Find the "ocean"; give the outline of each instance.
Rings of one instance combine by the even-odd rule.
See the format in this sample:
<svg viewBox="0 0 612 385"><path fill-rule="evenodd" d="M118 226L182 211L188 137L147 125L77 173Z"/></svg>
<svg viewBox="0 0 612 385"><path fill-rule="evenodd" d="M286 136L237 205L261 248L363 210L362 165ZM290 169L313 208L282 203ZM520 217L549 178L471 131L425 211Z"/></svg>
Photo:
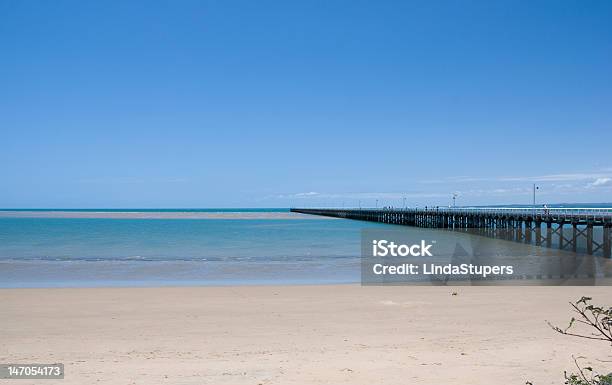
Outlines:
<svg viewBox="0 0 612 385"><path fill-rule="evenodd" d="M363 229L399 229L416 234L426 240L440 236L439 230L418 228L296 214L286 209L166 209L8 210L0 210L0 288L30 287L166 286L356 283L360 282L361 233ZM491 240L489 246L499 255L530 255L540 253L540 249L502 240Z"/></svg>
<svg viewBox="0 0 612 385"><path fill-rule="evenodd" d="M29 217L10 211L0 212L0 287L61 287L140 286L346 283L359 281L360 234L362 228L385 227L390 225L312 217L289 213L287 209L274 209L124 210L92 210L39 210L36 215L51 215L51 217ZM141 219L142 214L165 217L169 214L171 219ZM131 213L119 219L99 216L127 213ZM184 217L184 213L196 214L196 219Z"/></svg>

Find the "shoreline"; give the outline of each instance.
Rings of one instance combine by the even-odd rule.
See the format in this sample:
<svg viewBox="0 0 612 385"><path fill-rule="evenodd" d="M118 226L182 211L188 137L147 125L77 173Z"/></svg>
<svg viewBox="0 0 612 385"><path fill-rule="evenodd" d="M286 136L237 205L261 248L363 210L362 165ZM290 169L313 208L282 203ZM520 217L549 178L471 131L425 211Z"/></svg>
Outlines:
<svg viewBox="0 0 612 385"><path fill-rule="evenodd" d="M117 383L160 384L211 384L398 383L445 384L536 383L561 383L564 370L574 370L571 354L589 357L595 367L602 367L595 359L609 356L609 346L560 335L551 330L545 320L564 327L572 316L568 303L585 294L594 298L593 303L604 305L611 292L610 287L478 287L468 286L424 287L420 286L370 287L347 284L327 285L113 288L56 288L0 289L0 301L3 305L0 321L5 333L0 345L0 362L60 362L65 364L66 378L59 381L46 380L51 384Z"/></svg>

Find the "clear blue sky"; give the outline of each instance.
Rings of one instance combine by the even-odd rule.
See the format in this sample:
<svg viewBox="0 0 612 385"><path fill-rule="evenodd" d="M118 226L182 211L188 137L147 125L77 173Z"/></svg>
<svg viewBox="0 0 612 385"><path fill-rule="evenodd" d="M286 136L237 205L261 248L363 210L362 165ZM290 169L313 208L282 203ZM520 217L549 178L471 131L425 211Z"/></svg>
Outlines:
<svg viewBox="0 0 612 385"><path fill-rule="evenodd" d="M451 192L459 192L458 204L530 203L532 182L542 186L537 199L543 202L612 202L612 1L276 1L34 1L0 0L0 207L285 207L291 205L347 205L402 204L449 204Z"/></svg>

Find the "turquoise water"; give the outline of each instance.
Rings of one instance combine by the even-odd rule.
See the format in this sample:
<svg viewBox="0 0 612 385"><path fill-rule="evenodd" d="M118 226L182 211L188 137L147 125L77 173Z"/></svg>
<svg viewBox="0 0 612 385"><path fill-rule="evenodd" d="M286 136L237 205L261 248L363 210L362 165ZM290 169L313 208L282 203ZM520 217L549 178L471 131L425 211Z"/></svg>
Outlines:
<svg viewBox="0 0 612 385"><path fill-rule="evenodd" d="M52 208L48 209L42 208L29 209L25 208L11 209L2 208L0 212L5 211L18 211L22 212L26 211L49 212L56 212L60 211L65 212L142 212L146 213L157 212L192 212L213 213L252 212L256 213L271 212L286 212L289 210L285 208L192 208L178 209L174 208L160 209L126 208L117 208L113 209L101 208L87 208L79 209L69 208L65 209L59 208Z"/></svg>
<svg viewBox="0 0 612 385"><path fill-rule="evenodd" d="M180 285L334 283L359 282L360 229L387 225L345 220L319 219L146 219L0 217L0 287L127 286ZM286 214L286 209L264 211ZM245 212L233 209L225 212ZM206 212L221 212L215 209Z"/></svg>
<svg viewBox="0 0 612 385"><path fill-rule="evenodd" d="M77 260L140 260L149 261L170 260L199 261L266 260L283 261L319 257L332 258L353 256L358 251L359 231L364 222L333 220L215 219L196 220L188 219L108 219L36 218L0 218L0 259L72 261Z"/></svg>
<svg viewBox="0 0 612 385"><path fill-rule="evenodd" d="M365 228L399 228L393 225L292 214L286 209L153 209L71 210L0 210L0 287L65 287L278 284L356 283L360 281L361 230ZM531 255L532 251L517 243L496 240L494 250L504 255ZM440 235L434 230L400 226L405 232L418 232L422 239L433 239Z"/></svg>

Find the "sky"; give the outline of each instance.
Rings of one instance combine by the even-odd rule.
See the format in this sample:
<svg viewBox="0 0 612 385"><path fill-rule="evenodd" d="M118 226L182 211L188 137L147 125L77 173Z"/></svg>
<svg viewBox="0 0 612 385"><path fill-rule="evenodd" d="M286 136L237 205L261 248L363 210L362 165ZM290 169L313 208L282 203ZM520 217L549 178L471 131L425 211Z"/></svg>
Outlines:
<svg viewBox="0 0 612 385"><path fill-rule="evenodd" d="M123 208L357 206L448 205L456 192L458 205L531 204L533 184L538 185L537 203L612 202L612 2L608 1L193 1L38 1L0 0L0 208Z"/></svg>

